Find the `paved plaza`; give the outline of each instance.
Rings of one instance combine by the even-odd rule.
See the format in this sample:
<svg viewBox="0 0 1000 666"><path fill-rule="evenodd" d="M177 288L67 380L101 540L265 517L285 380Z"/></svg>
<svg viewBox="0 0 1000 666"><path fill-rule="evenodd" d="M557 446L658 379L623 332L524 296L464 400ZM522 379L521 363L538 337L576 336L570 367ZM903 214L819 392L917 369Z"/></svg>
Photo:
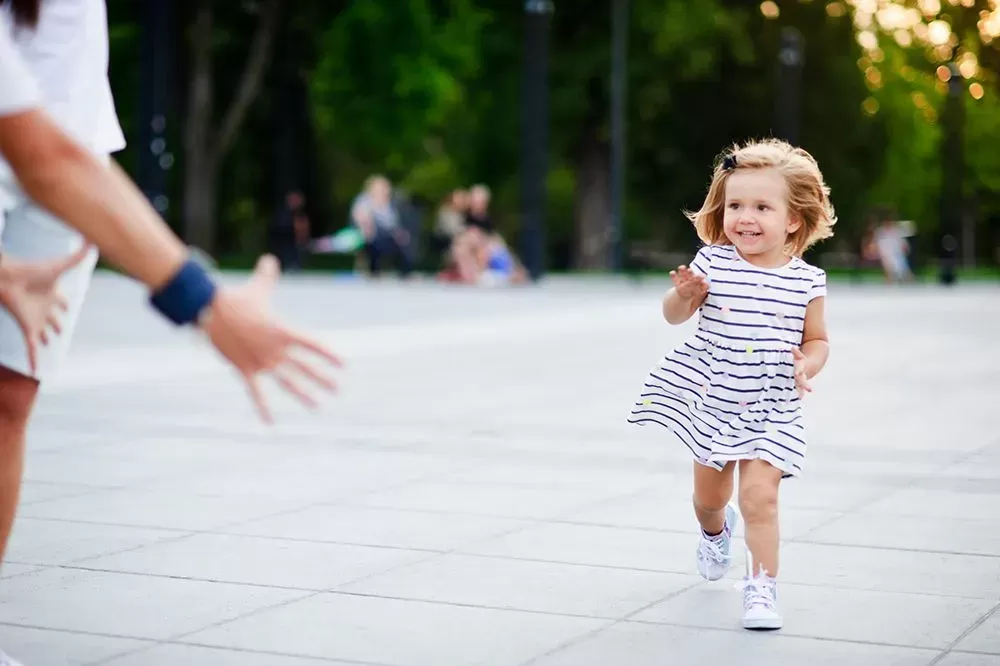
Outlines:
<svg viewBox="0 0 1000 666"><path fill-rule="evenodd" d="M1000 287L988 285L889 287L832 285L828 302L832 360L807 399L810 444L805 477L782 485L782 568L778 595L786 626L780 633L748 633L740 628L743 545L729 579L707 584L695 573L696 530L690 506L691 464L684 447L624 421L651 364L693 329L667 327L658 311L664 283L555 278L538 288L482 291L389 281L376 284L314 276L286 279L276 296L277 309L329 342L348 361L340 395L312 414L271 391L277 426L260 425L241 386L204 343L189 333L170 330L148 311L137 286L106 274L97 279L64 374L45 390L32 427L22 505L0 584L0 647L29 666L318 666L322 664L546 666L801 666L984 666L1000 663L1000 445Z"/></svg>

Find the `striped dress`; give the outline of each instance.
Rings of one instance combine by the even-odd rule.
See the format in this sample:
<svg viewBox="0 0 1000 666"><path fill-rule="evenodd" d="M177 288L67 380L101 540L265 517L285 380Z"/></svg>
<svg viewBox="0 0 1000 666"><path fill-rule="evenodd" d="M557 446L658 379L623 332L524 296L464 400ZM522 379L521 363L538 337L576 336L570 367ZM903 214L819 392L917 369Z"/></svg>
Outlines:
<svg viewBox="0 0 1000 666"><path fill-rule="evenodd" d="M826 294L826 273L796 257L780 268L766 269L749 264L732 246L708 246L699 250L690 268L708 278L709 292L700 311L697 332L650 370L628 422L643 426L654 424L664 427L685 444L699 463L721 470L726 462L744 459L763 459L782 471L784 477L800 475L806 451L805 425L795 383L792 347L801 345L806 307L811 300Z"/></svg>

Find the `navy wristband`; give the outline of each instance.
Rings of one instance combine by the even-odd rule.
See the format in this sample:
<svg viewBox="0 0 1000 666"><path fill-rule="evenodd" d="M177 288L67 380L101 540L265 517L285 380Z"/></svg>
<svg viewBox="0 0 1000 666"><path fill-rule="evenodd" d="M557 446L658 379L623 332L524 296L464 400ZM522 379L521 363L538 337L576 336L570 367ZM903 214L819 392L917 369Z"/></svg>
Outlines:
<svg viewBox="0 0 1000 666"><path fill-rule="evenodd" d="M152 306L173 323L180 326L196 322L202 312L213 300L216 290L216 285L204 268L192 259L188 259L170 281L159 290L151 295L150 300Z"/></svg>

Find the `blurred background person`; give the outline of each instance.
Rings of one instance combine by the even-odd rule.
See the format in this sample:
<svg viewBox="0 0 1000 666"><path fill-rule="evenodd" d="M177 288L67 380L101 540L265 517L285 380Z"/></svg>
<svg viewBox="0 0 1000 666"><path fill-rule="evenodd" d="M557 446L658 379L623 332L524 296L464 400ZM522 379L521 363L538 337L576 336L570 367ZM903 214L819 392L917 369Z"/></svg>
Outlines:
<svg viewBox="0 0 1000 666"><path fill-rule="evenodd" d="M400 224L399 212L392 200L392 186L388 179L381 175L373 175L366 181L364 189L356 198L351 209L351 222L359 228L365 239L364 251L367 256L370 274L375 278L381 274L383 260L387 258L395 259L401 278L409 277L413 269L413 258L410 251L410 235Z"/></svg>
<svg viewBox="0 0 1000 666"><path fill-rule="evenodd" d="M305 252L310 240L310 225L305 206L305 197L298 189L288 192L273 219L271 241L272 251L279 260L282 270L292 272L300 271L303 267Z"/></svg>

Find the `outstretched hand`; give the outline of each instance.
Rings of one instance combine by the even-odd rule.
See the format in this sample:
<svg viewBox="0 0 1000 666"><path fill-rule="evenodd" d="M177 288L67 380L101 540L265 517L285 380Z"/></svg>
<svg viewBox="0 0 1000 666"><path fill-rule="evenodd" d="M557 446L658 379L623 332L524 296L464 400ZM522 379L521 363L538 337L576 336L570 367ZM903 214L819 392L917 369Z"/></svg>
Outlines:
<svg viewBox="0 0 1000 666"><path fill-rule="evenodd" d="M802 399L805 393L813 391L809 383L807 371L807 358L798 346L792 348L794 368L794 377L799 398Z"/></svg>
<svg viewBox="0 0 1000 666"><path fill-rule="evenodd" d="M49 344L49 328L57 335L62 331L60 314L67 310L68 304L57 288L60 276L80 264L92 248L86 244L76 252L64 258L37 262L23 262L4 257L0 263L0 304L8 310L20 328L24 336L31 373L36 372L38 346Z"/></svg>
<svg viewBox="0 0 1000 666"><path fill-rule="evenodd" d="M308 350L330 365L339 367L343 365L338 357L317 342L274 321L270 314L270 296L279 274L279 264L273 256L265 255L258 262L253 276L247 284L233 288L220 287L201 325L216 349L238 370L248 387L251 397L263 420L268 423L272 422L271 412L260 386L259 377L261 373L271 373L280 386L310 408L316 408L316 400L300 385L302 375L329 391L337 389L335 383L319 369L315 361L307 361L292 355L294 351Z"/></svg>
<svg viewBox="0 0 1000 666"><path fill-rule="evenodd" d="M687 300L701 300L707 295L709 287L708 283L704 276L693 271L685 265L681 265L675 270L670 272L670 276L673 282L675 290L679 296Z"/></svg>

